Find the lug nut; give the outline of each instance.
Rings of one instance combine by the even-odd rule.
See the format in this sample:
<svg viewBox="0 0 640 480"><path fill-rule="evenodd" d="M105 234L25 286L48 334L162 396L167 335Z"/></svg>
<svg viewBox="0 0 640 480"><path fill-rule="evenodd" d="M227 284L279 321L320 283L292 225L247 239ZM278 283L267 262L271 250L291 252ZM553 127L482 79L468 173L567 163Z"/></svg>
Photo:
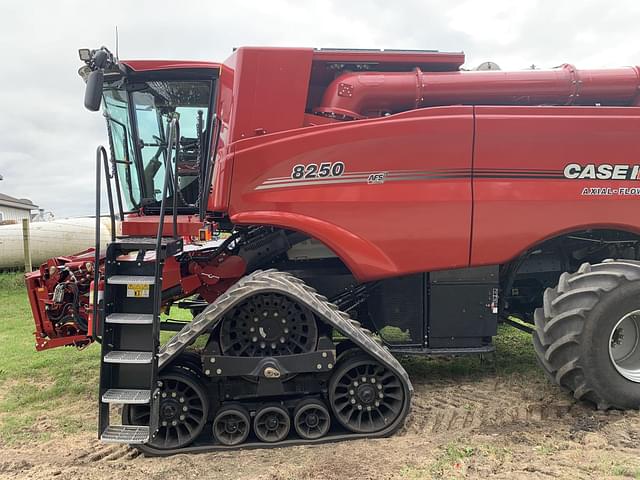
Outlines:
<svg viewBox="0 0 640 480"><path fill-rule="evenodd" d="M266 344L263 342L260 343L260 348L263 349L266 347Z"/></svg>
<svg viewBox="0 0 640 480"><path fill-rule="evenodd" d="M371 383L374 384L376 383L376 381L375 377L372 377L370 380Z"/></svg>
<svg viewBox="0 0 640 480"><path fill-rule="evenodd" d="M254 317L254 321L256 324L259 320L259 318L258 317Z"/></svg>
<svg viewBox="0 0 640 480"><path fill-rule="evenodd" d="M255 333L255 328L254 327L250 327L249 331L253 333L254 331Z"/></svg>
<svg viewBox="0 0 640 480"><path fill-rule="evenodd" d="M378 384L377 386L378 390L382 390L382 388L383 388L381 384Z"/></svg>
<svg viewBox="0 0 640 480"><path fill-rule="evenodd" d="M380 402L376 400L374 403L375 406L378 407L380 406Z"/></svg>
<svg viewBox="0 0 640 480"><path fill-rule="evenodd" d="M179 399L180 403L184 403L185 402L185 398L184 397L180 397Z"/></svg>
<svg viewBox="0 0 640 480"><path fill-rule="evenodd" d="M252 342L256 343L257 341L258 340L256 336L255 336L253 337L252 338Z"/></svg>
<svg viewBox="0 0 640 480"><path fill-rule="evenodd" d="M177 396L176 392L172 392L171 396L174 398L178 397Z"/></svg>
<svg viewBox="0 0 640 480"><path fill-rule="evenodd" d="M354 381L353 384L354 387L358 387L359 383L356 381Z"/></svg>
<svg viewBox="0 0 640 480"><path fill-rule="evenodd" d="M285 339L284 337L280 337L280 343L285 343Z"/></svg>
<svg viewBox="0 0 640 480"><path fill-rule="evenodd" d="M371 411L371 406L367 406L366 409L367 411Z"/></svg>
<svg viewBox="0 0 640 480"><path fill-rule="evenodd" d="M276 349L276 345L277 347L276 343L272 343L271 346L272 349Z"/></svg>
<svg viewBox="0 0 640 480"><path fill-rule="evenodd" d="M358 410L362 410L362 405L360 404L358 404L357 407Z"/></svg>
<svg viewBox="0 0 640 480"><path fill-rule="evenodd" d="M357 401L353 398L350 400L351 404L355 404L356 402Z"/></svg>
<svg viewBox="0 0 640 480"><path fill-rule="evenodd" d="M380 399L384 398L384 397L383 393L379 393L379 398L382 398Z"/></svg>
<svg viewBox="0 0 640 480"><path fill-rule="evenodd" d="M278 312L274 312L273 315L273 317L278 317Z"/></svg>
<svg viewBox="0 0 640 480"><path fill-rule="evenodd" d="M222 374L222 369L217 369L216 372L219 376L220 375Z"/></svg>
<svg viewBox="0 0 640 480"><path fill-rule="evenodd" d="M162 426L167 426L168 425L166 421L162 421Z"/></svg>
<svg viewBox="0 0 640 480"><path fill-rule="evenodd" d="M282 320L282 324L286 324L286 320L284 317Z"/></svg>
<svg viewBox="0 0 640 480"><path fill-rule="evenodd" d="M183 406L182 410L185 412L188 411L188 407L187 406Z"/></svg>
<svg viewBox="0 0 640 480"><path fill-rule="evenodd" d="M322 357L325 358L327 357L327 352L322 352Z"/></svg>
<svg viewBox="0 0 640 480"><path fill-rule="evenodd" d="M362 383L366 383L367 382L367 378L366 377L362 377L361 379Z"/></svg>
<svg viewBox="0 0 640 480"><path fill-rule="evenodd" d="M181 421L184 421L186 417L184 415L180 415L180 417L179 417ZM370 409L370 407L367 408Z"/></svg>
<svg viewBox="0 0 640 480"><path fill-rule="evenodd" d="M171 422L172 426L176 426L177 425L177 421L174 420Z"/></svg>
<svg viewBox="0 0 640 480"><path fill-rule="evenodd" d="M284 328L283 331L285 334L289 332L288 328Z"/></svg>
<svg viewBox="0 0 640 480"><path fill-rule="evenodd" d="M165 392L162 393L162 398L166 398L167 397L167 393Z"/></svg>
<svg viewBox="0 0 640 480"><path fill-rule="evenodd" d="M356 394L355 393L355 392L352 388L350 391L349 389L349 394L352 395Z"/></svg>
<svg viewBox="0 0 640 480"><path fill-rule="evenodd" d="M321 364L317 364L317 369L320 369L318 370L322 369L322 365Z"/></svg>

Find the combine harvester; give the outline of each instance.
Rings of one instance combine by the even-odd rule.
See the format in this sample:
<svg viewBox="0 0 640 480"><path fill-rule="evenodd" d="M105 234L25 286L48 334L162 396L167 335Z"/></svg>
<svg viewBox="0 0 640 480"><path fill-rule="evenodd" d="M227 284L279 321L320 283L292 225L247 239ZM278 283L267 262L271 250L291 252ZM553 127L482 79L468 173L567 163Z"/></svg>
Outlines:
<svg viewBox="0 0 640 480"><path fill-rule="evenodd" d="M107 123L110 156L101 146L97 152L98 210L101 174L105 174L111 214L123 217L122 236L114 237L107 248L49 260L27 278L39 349L101 341L99 435L104 441L133 444L149 455L272 445L288 445L387 436L400 429L410 409L413 386L395 355L457 355L491 353L499 321L531 332L539 362L547 376L578 399L590 401L600 409L640 407L640 222L636 213L640 204L640 70L636 67L581 71L568 64L550 71L461 71L464 54L429 51L400 51L239 48L222 64L199 61L117 61L106 48L80 51L87 88L84 106L95 112L102 104ZM194 321L183 323L159 317L173 304L191 309ZM112 403L124 405L121 425L109 425ZM161 346L160 330L178 332ZM218 232L229 236L220 243L207 241Z"/></svg>

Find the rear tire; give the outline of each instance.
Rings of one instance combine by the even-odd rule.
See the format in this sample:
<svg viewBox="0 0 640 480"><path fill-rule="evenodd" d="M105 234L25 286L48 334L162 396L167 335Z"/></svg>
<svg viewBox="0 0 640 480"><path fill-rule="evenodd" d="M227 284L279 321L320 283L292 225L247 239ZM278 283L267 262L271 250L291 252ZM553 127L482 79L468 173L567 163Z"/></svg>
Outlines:
<svg viewBox="0 0 640 480"><path fill-rule="evenodd" d="M616 408L621 409L636 409L640 407L640 382L630 380L633 376L626 374L616 353L620 347L621 321L637 311L640 318L640 262L621 260L604 262L596 265L583 264L575 274L562 273L557 287L545 290L543 307L535 311L535 328L533 343L538 361L549 379L573 394L575 399L591 401L600 409ZM636 330L636 344L634 356L640 355L639 335ZM633 335L628 326L626 335ZM628 320L624 325L631 325Z"/></svg>

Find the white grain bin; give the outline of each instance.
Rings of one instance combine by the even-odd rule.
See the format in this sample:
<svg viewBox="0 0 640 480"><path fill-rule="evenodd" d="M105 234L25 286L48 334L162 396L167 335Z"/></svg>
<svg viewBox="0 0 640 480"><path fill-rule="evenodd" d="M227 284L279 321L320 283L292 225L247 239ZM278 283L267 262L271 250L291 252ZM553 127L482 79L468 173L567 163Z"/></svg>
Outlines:
<svg viewBox="0 0 640 480"><path fill-rule="evenodd" d="M95 238L95 218L81 217L45 222L36 222L30 223L30 239L32 262L34 269L49 258L77 253L94 246ZM23 236L22 223L0 226L0 269L19 267L24 266ZM101 221L101 247L103 250L110 239L111 226L109 217L103 217Z"/></svg>

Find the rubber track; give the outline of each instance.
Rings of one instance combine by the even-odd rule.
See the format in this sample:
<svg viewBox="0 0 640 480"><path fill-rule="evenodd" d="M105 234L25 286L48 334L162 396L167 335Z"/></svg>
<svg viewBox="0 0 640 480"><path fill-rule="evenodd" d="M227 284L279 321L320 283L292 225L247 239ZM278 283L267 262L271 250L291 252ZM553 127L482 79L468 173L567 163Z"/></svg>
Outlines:
<svg viewBox="0 0 640 480"><path fill-rule="evenodd" d="M546 289L543 298L543 307L536 310L534 315L535 325L533 344L538 361L549 379L571 393L576 400L587 400L593 403L600 409L608 409L617 405L607 402L594 387L582 368L579 348L584 325L588 315L606 293L627 282L640 280L640 262L629 260L607 260L602 263L594 265L583 263L578 271L572 274L564 272L560 277L557 287Z"/></svg>
<svg viewBox="0 0 640 480"><path fill-rule="evenodd" d="M255 445L247 444L234 447L219 446L215 445L188 447L176 450L157 450L145 444L146 453L164 455L194 451L227 450L241 448L263 447L300 444L314 444L353 438L376 438L390 435L402 426L410 408L413 387L407 373L398 361L373 335L370 331L364 328L356 321L301 280L287 273L271 269L255 271L239 280L214 302L209 305L160 349L158 356L158 364L159 370L168 365L201 335L215 328L228 312L251 296L264 293L275 293L286 296L298 302L314 312L318 319L330 325L397 376L403 384L406 394L402 413L396 422L380 432L365 435L359 434L334 435L313 441L301 440L297 441L289 440L274 444L259 443Z"/></svg>

